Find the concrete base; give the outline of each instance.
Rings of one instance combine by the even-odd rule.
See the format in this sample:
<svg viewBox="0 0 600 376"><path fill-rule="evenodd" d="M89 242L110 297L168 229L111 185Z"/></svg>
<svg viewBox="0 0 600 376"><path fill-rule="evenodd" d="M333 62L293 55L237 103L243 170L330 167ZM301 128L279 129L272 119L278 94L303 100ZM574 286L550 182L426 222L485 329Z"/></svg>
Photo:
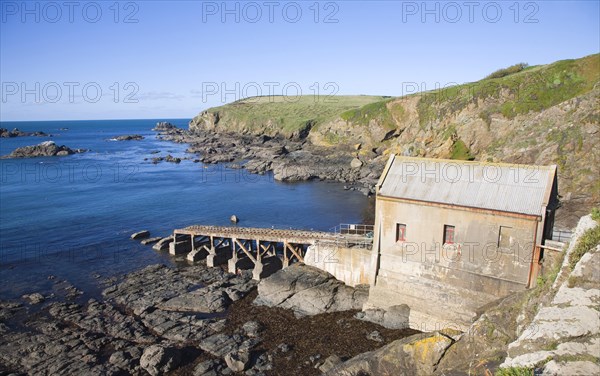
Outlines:
<svg viewBox="0 0 600 376"><path fill-rule="evenodd" d="M228 260L228 256L224 254L208 254L206 258L206 262L208 267L214 267L219 266L225 264Z"/></svg>
<svg viewBox="0 0 600 376"><path fill-rule="evenodd" d="M238 269L244 270L248 270L254 268L254 263L250 258L246 257L238 257L236 258L232 258L228 260L228 269L229 273L236 274Z"/></svg>
<svg viewBox="0 0 600 376"><path fill-rule="evenodd" d="M254 265L253 272L253 279L258 280L269 277L272 274L281 269L283 265L281 260L277 257L270 257L262 260L262 262L258 262Z"/></svg>
<svg viewBox="0 0 600 376"><path fill-rule="evenodd" d="M228 272L234 274L238 273L237 272L237 265L238 259L236 258L232 258L227 261L228 265Z"/></svg>
<svg viewBox="0 0 600 376"><path fill-rule="evenodd" d="M205 249L201 248L199 248L190 252L186 257L187 260L193 262L199 261L204 259L208 257L208 253Z"/></svg>
<svg viewBox="0 0 600 376"><path fill-rule="evenodd" d="M189 240L185 241L170 242L169 246L169 253L172 255L179 255L189 253L191 250L191 245Z"/></svg>
<svg viewBox="0 0 600 376"><path fill-rule="evenodd" d="M403 276L397 274L393 276L379 276L376 285L370 288L368 301L363 308L387 308L394 305L405 304L410 307L409 326L413 329L429 332L446 328L451 328L465 331L478 316L478 308L501 297L494 296L457 287L423 278L402 278Z"/></svg>
<svg viewBox="0 0 600 376"><path fill-rule="evenodd" d="M316 267L328 272L346 284L352 287L363 284L369 284L370 276L370 270L372 251L364 248L350 248L338 247L334 245L312 245L308 247L304 260L305 264Z"/></svg>

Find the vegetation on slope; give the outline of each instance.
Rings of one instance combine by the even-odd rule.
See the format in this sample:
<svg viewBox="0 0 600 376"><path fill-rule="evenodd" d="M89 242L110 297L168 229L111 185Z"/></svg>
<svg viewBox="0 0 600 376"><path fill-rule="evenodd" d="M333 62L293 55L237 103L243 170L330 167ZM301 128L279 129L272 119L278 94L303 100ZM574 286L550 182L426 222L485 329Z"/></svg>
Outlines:
<svg viewBox="0 0 600 376"><path fill-rule="evenodd" d="M569 266L572 271L575 267L575 266L583 256L585 254L600 244L600 225L586 231L584 233L579 240L577 245L569 256ZM599 223L600 211L597 207L592 210L592 218Z"/></svg>
<svg viewBox="0 0 600 376"><path fill-rule="evenodd" d="M422 96L418 106L420 123L423 125L464 109L470 104L477 104L489 98L502 99L502 103L480 114L482 118L488 119L492 113L500 113L510 119L517 115L545 109L591 90L600 78L600 55L596 54L580 59L559 61L549 65L525 68L519 65L495 72L486 79L472 83L454 86L416 95Z"/></svg>
<svg viewBox="0 0 600 376"><path fill-rule="evenodd" d="M521 71L528 67L528 63L519 63L512 66L506 68L500 69L487 76L486 79L501 78Z"/></svg>

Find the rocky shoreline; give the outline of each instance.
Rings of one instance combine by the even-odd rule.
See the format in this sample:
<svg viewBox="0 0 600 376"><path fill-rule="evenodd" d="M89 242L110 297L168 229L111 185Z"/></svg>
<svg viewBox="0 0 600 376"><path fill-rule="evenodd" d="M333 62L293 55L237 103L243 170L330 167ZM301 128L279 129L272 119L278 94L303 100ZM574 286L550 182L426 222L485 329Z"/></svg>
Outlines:
<svg viewBox="0 0 600 376"><path fill-rule="evenodd" d="M251 273L230 274L219 268L208 268L202 263L175 269L162 265L153 265L119 278L106 279L101 298L82 301L81 292L65 281L54 280L56 290L64 290L60 298L33 293L17 301L0 301L0 374L68 374L201 375L319 375L345 360L416 332L409 329L391 330L354 318L355 310L336 312L326 309L320 314L296 318L292 310L255 303L257 296L257 282L251 279ZM301 278L313 278L311 267L296 265L289 267Z"/></svg>
<svg viewBox="0 0 600 376"><path fill-rule="evenodd" d="M194 129L194 131L178 128L168 122L159 122L154 129L159 133L158 138L178 143L184 143L189 145L187 152L198 155L195 161L209 164L224 163L231 168L243 168L251 173L262 174L272 172L275 180L286 182L317 180L325 180L347 183L346 189L360 191L366 195L374 194L374 187L383 169L385 162L384 158L373 151L369 157L370 163L362 162L366 158L364 153L359 153L360 145L350 148L331 148L314 145L300 135L289 138L247 135L235 133L213 133Z"/></svg>

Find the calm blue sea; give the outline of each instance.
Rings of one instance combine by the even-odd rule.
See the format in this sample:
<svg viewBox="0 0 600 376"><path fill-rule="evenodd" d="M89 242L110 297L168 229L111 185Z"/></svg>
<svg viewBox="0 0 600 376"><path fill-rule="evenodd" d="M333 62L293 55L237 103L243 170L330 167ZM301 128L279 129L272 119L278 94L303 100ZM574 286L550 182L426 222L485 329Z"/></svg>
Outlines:
<svg viewBox="0 0 600 376"><path fill-rule="evenodd" d="M25 131L44 131L54 137L24 137L0 139L0 154L4 155L19 147L52 140L61 145L92 150L87 153L62 157L0 160L0 299L13 298L36 291L49 291L53 282L47 279L49 275L68 281L87 293L95 294L98 290L97 279L122 274L156 262L173 263L171 258L129 239L130 233L143 229L149 229L153 236L167 236L173 229L195 224L229 225L229 217L235 213L241 220L239 226L249 226L327 230L341 223L359 223L369 203L361 193L343 191L341 184L317 182L287 184L274 181L271 175L253 175L241 170L231 170L222 165L205 165L187 160L178 165L164 162L155 165L145 159L169 154L179 157L192 156L185 153L186 145L158 140L152 129L158 120L110 120L93 121L1 122L0 127L11 129L16 127ZM145 140L116 142L108 139L122 134L142 134ZM188 119L161 119L181 127L187 127Z"/></svg>

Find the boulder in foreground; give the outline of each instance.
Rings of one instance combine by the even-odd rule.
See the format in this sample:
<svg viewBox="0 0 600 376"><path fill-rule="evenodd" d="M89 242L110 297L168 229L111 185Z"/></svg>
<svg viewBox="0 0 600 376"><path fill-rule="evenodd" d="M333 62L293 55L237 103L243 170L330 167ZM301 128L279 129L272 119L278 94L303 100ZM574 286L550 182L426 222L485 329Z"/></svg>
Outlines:
<svg viewBox="0 0 600 376"><path fill-rule="evenodd" d="M357 289L347 286L330 274L320 269L300 263L296 263L275 273L268 278L261 280L258 286L258 296L253 304L275 307L279 307L293 310L295 315L299 317L337 311L360 310L368 297L368 289Z"/></svg>
<svg viewBox="0 0 600 376"><path fill-rule="evenodd" d="M351 376L363 374L368 375L403 375L428 376L433 374L435 367L448 348L454 341L441 333L435 332L418 334L395 341L377 350L361 354L338 365L325 374L329 376Z"/></svg>

